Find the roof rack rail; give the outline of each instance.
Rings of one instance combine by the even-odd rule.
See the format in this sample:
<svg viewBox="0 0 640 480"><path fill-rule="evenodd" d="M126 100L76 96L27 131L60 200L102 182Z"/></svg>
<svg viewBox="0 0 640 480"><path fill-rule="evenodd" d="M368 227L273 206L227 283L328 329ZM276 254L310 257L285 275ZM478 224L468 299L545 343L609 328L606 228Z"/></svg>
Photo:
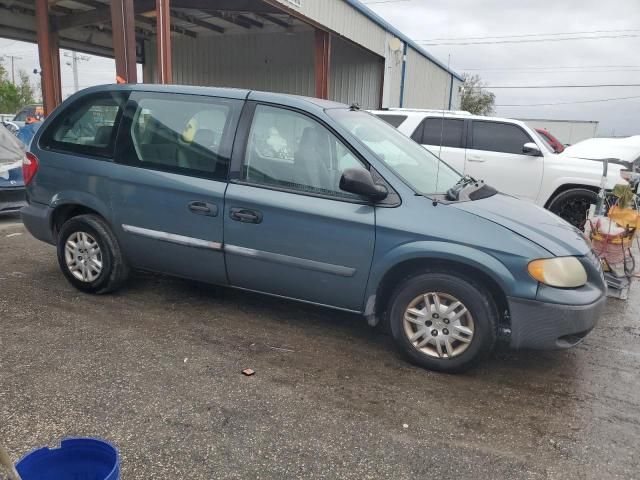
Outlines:
<svg viewBox="0 0 640 480"><path fill-rule="evenodd" d="M407 111L416 112L439 113L446 113L460 115L472 115L469 111L455 110L431 109L409 108L403 108L393 107L386 110L393 111Z"/></svg>

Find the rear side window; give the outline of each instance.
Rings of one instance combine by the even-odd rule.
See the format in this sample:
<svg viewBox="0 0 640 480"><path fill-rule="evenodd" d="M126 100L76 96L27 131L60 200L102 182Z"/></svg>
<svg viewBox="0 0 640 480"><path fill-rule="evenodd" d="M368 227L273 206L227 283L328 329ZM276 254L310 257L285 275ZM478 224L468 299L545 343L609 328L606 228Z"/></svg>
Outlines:
<svg viewBox="0 0 640 480"><path fill-rule="evenodd" d="M424 145L441 145L445 147L464 148L463 138L464 120L458 119L428 118L423 121L423 126L422 135L420 143Z"/></svg>
<svg viewBox="0 0 640 480"><path fill-rule="evenodd" d="M472 128L472 148L478 150L492 151L515 154L523 154L523 148L524 144L532 141L528 134L517 125L493 122L479 121L474 120Z"/></svg>
<svg viewBox="0 0 640 480"><path fill-rule="evenodd" d="M44 133L40 141L41 148L50 148L59 151L111 158L112 157L118 125L127 96L126 92L105 92L84 97L73 103L57 116L53 122Z"/></svg>
<svg viewBox="0 0 640 480"><path fill-rule="evenodd" d="M408 117L405 115L401 115L379 114L375 114L377 117L386 122L392 126L396 128L400 126Z"/></svg>
<svg viewBox="0 0 640 480"><path fill-rule="evenodd" d="M118 161L140 167L221 180L226 180L230 157L232 140L241 107L243 101L211 97L206 97L190 95L134 93L126 113L130 120L129 133L131 142L127 151L122 155L118 155Z"/></svg>

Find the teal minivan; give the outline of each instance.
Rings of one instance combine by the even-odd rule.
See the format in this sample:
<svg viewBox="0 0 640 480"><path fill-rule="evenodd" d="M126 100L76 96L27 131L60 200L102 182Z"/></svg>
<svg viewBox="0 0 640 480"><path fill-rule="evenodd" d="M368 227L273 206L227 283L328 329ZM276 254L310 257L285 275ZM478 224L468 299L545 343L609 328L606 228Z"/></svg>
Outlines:
<svg viewBox="0 0 640 480"><path fill-rule="evenodd" d="M398 347L412 362L431 369L452 372L477 364L502 338L514 348L566 348L578 344L594 326L603 309L606 289L599 262L581 232L547 211L496 191L486 184L460 174L383 121L353 106L309 98L236 89L148 85L111 85L87 89L70 97L47 119L34 138L23 165L28 204L21 212L25 226L37 238L57 246L58 263L69 282L84 292L107 293L123 285L131 269L143 269L359 313L373 325L386 321Z"/></svg>

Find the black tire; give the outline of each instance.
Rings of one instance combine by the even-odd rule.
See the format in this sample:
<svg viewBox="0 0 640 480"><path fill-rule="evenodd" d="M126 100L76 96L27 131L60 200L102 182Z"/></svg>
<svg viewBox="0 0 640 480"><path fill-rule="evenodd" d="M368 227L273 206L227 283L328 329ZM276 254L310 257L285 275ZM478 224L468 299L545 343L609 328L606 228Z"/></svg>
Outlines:
<svg viewBox="0 0 640 480"><path fill-rule="evenodd" d="M586 222L587 214L591 204L595 204L597 199L597 193L591 190L584 188L573 188L560 193L552 199L547 208L553 213L559 216L571 224L582 230L583 230Z"/></svg>
<svg viewBox="0 0 640 480"><path fill-rule="evenodd" d="M60 267L67 280L77 289L87 293L102 294L116 290L125 282L128 277L130 270L123 256L116 238L107 223L99 215L86 214L73 217L64 223L57 236L57 254ZM98 276L92 281L84 281L75 277L68 266L65 257L65 246L67 241L73 234L80 232L85 232L92 236L100 247L102 262L102 269Z"/></svg>
<svg viewBox="0 0 640 480"><path fill-rule="evenodd" d="M498 316L496 307L490 294L476 282L457 274L445 273L438 271L430 271L408 278L402 282L391 297L388 312L388 320L392 335L398 348L412 363L431 370L451 373L462 372L476 365L490 354L496 342L497 336ZM474 333L465 350L451 358L437 358L424 353L412 344L405 331L404 320L405 310L415 298L429 292L435 292L453 297L461 302L472 316L474 327Z"/></svg>

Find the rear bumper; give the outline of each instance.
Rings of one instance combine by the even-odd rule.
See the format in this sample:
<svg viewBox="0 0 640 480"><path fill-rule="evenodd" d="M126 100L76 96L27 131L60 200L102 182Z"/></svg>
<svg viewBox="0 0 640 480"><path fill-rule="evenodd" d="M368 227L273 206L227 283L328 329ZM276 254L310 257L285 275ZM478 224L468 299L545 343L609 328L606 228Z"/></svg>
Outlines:
<svg viewBox="0 0 640 480"><path fill-rule="evenodd" d="M55 241L53 237L51 226L52 225L51 218L52 210L49 206L32 202L32 203L26 205L20 210L22 221L27 230L36 238L44 242L55 245Z"/></svg>
<svg viewBox="0 0 640 480"><path fill-rule="evenodd" d="M592 330L600 317L606 304L606 297L604 293L597 301L587 305L565 305L513 298L508 298L511 320L511 335L510 344L511 348L550 349L563 349L575 346Z"/></svg>
<svg viewBox="0 0 640 480"><path fill-rule="evenodd" d="M16 212L26 205L25 189L23 187L19 188L0 188L0 214Z"/></svg>

